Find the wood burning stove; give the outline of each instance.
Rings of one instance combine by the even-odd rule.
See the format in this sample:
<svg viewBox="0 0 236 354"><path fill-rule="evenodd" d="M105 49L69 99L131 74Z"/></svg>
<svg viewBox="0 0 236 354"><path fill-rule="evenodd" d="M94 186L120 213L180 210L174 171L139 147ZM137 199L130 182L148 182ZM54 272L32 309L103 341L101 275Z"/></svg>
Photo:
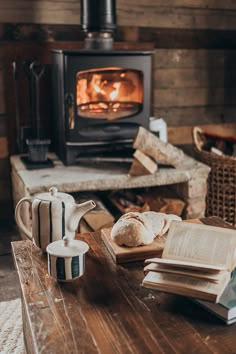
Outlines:
<svg viewBox="0 0 236 354"><path fill-rule="evenodd" d="M120 149L131 146L134 137L140 124L148 129L149 123L151 100L151 85L152 51L134 51L114 50L112 45L113 41L111 33L114 29L115 1L97 1L98 10L104 15L98 16L90 5L90 0L81 2L82 13L81 17L82 27L86 32L85 48L81 50L52 50L53 89L54 101L54 149L66 165L75 164L80 156Z"/></svg>

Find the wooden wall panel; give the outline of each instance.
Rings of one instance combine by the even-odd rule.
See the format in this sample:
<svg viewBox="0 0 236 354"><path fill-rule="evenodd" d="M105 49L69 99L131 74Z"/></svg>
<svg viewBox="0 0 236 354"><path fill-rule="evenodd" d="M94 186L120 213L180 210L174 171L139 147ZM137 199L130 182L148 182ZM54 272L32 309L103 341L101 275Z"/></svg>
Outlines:
<svg viewBox="0 0 236 354"><path fill-rule="evenodd" d="M152 114L156 117L160 117L164 118L167 123L169 127L184 126L187 124L192 126L202 124L219 124L236 122L236 105L229 106L221 105L222 106L216 105L218 106L212 106L174 107L173 106L167 107L154 107Z"/></svg>
<svg viewBox="0 0 236 354"><path fill-rule="evenodd" d="M198 9L221 10L236 10L236 4L234 0L227 0L223 1L219 0L163 0L145 0L147 1L139 0L129 0L129 6L133 8L136 6L152 6L153 8L162 6L163 7L181 8L194 9ZM118 6L125 6L126 2L125 0L117 0Z"/></svg>
<svg viewBox="0 0 236 354"><path fill-rule="evenodd" d="M224 68L220 68L217 70L209 68L208 69L206 64L205 68L197 68L197 67L181 69L172 68L164 69L159 69L155 70L154 77L154 87L159 89L172 88L206 88L210 87L219 88L224 87L224 77L225 75Z"/></svg>
<svg viewBox="0 0 236 354"><path fill-rule="evenodd" d="M236 69L235 50L208 50L198 49L192 50L180 49L156 49L154 56L154 81L153 85L154 89L153 102L153 115L159 117L163 117L170 126L184 126L187 124L191 126L199 124L220 124L236 122Z"/></svg>
<svg viewBox="0 0 236 354"><path fill-rule="evenodd" d="M154 89L154 108L163 107L161 108L170 106L177 107L205 106L214 105L224 105L224 88L191 88L185 87L187 88L180 88Z"/></svg>
<svg viewBox="0 0 236 354"><path fill-rule="evenodd" d="M7 115L0 115L0 137L3 136L7 136Z"/></svg>
<svg viewBox="0 0 236 354"><path fill-rule="evenodd" d="M194 50L186 49L168 49L156 48L154 55L154 65L156 70L162 68L177 68L181 69L181 68L185 69L190 68L190 69L195 68L201 68L220 69L224 66L225 56L225 50L192 49Z"/></svg>
<svg viewBox="0 0 236 354"><path fill-rule="evenodd" d="M232 16L232 10L225 11L217 10L196 9L182 8L177 8L162 6L155 6L157 5L149 6L146 2L139 6L138 3L131 11L127 11L127 6L121 7L118 6L119 24L122 26L140 24L140 27L176 28L195 29L210 29L233 30L236 28L235 17L236 15Z"/></svg>
<svg viewBox="0 0 236 354"><path fill-rule="evenodd" d="M8 144L7 137L0 137L0 159L8 157Z"/></svg>
<svg viewBox="0 0 236 354"><path fill-rule="evenodd" d="M0 65L0 115L4 114L5 112L5 107L4 90L4 85L3 81L4 83L3 76L3 69L1 63Z"/></svg>
<svg viewBox="0 0 236 354"><path fill-rule="evenodd" d="M179 127L169 127L168 130L168 140L173 144L180 145L191 144L193 143L192 132L192 126L183 126ZM199 127L203 129L203 131L204 131L216 134L223 136L228 137L236 136L236 126L235 122L230 124L221 124L217 125L213 124L205 125L198 124Z"/></svg>
<svg viewBox="0 0 236 354"><path fill-rule="evenodd" d="M234 2L229 0L225 2L216 1L180 1L148 0L144 2L143 0L135 0L129 1L121 0L117 0L117 15L119 26L136 26L138 22L140 27L178 28L195 29L211 29L232 30L236 29L236 7ZM1 0L0 5L0 23L18 22L23 23L72 24L78 24L80 20L80 0L72 0L68 1L64 0L13 0L7 1Z"/></svg>
<svg viewBox="0 0 236 354"><path fill-rule="evenodd" d="M53 24L78 24L80 20L80 0L60 1L52 0L47 1L43 0L13 0L7 1L1 0L0 5L0 23L16 23L14 22L23 23L36 23Z"/></svg>
<svg viewBox="0 0 236 354"><path fill-rule="evenodd" d="M6 87L4 81L4 74L3 57L3 53L4 52L0 51L0 221L12 217L12 206L11 198L12 200L11 191L10 170L8 156L8 149L7 128L7 121L8 117L6 113L5 96L5 89Z"/></svg>

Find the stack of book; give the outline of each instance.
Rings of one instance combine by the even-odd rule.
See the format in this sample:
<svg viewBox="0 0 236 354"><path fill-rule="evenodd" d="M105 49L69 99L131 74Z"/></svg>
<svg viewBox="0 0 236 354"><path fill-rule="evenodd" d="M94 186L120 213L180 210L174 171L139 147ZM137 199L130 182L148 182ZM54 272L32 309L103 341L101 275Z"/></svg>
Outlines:
<svg viewBox="0 0 236 354"><path fill-rule="evenodd" d="M177 221L173 221L169 230L163 252L162 258L154 258L146 259L144 270L145 275L142 284L145 287L186 296L193 298L201 305L212 310L218 308L222 304L227 307L229 290L232 286L232 284L236 285L236 279L232 278L232 273L236 264L236 232L235 230L201 224L197 224ZM229 320L227 310L218 315L227 316L227 321L232 320L236 315L236 310L235 308ZM231 307L236 305L236 297L231 290L231 304L234 303Z"/></svg>
<svg viewBox="0 0 236 354"><path fill-rule="evenodd" d="M223 293L220 298L218 303L213 303L211 302L198 299L193 299L193 301L210 312L214 314L219 318L225 323L229 325L230 324L232 324L236 322L236 270L235 272L234 270L233 275L231 280L225 289Z"/></svg>

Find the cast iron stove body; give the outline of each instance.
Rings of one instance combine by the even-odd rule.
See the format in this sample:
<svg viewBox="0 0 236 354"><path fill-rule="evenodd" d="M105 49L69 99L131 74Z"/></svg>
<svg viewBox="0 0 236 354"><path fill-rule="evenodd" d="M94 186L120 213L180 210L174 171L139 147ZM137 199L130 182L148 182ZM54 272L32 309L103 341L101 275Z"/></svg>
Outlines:
<svg viewBox="0 0 236 354"><path fill-rule="evenodd" d="M80 156L87 156L130 147L140 124L148 129L149 123L151 100L151 87L152 51L113 50L113 40L110 34L114 29L114 12L115 6L114 1L99 1L95 3L105 16L101 16L98 25L96 21L100 17L90 11L88 6L92 1L82 1L82 28L88 33L85 42L85 49L79 50L53 50L52 55L54 122L54 145L55 151L65 164L70 165L76 163Z"/></svg>

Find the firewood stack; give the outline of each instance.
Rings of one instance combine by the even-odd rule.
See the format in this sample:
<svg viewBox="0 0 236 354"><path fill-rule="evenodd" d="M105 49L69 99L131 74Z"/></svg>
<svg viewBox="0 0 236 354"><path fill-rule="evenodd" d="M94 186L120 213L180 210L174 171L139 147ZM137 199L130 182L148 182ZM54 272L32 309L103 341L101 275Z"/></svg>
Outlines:
<svg viewBox="0 0 236 354"><path fill-rule="evenodd" d="M158 170L158 166L156 162L148 156L141 151L142 150L137 149L134 153L133 156L134 158L132 164L130 168L129 175L132 176L136 176L153 174Z"/></svg>
<svg viewBox="0 0 236 354"><path fill-rule="evenodd" d="M149 131L142 127L140 127L133 143L133 147L135 150L134 155L134 159L131 166L129 173L130 176L138 176L143 175L154 174L158 169L158 164L169 165L173 167L178 167L183 159L184 153L180 150L176 148L172 145L164 142L155 135Z"/></svg>

